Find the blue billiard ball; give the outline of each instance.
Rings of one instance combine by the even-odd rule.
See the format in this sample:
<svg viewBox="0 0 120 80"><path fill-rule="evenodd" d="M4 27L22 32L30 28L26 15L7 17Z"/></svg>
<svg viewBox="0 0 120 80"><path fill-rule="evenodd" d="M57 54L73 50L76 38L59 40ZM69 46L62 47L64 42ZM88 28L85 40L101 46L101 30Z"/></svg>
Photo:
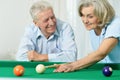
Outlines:
<svg viewBox="0 0 120 80"><path fill-rule="evenodd" d="M109 66L105 66L102 71L104 75L108 77L111 76L113 71L111 67Z"/></svg>

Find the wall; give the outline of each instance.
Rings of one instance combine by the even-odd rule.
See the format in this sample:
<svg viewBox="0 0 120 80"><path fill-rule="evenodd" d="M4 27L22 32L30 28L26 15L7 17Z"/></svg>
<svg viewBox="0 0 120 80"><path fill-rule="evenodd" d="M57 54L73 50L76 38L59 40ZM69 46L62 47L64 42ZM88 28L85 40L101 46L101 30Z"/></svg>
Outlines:
<svg viewBox="0 0 120 80"><path fill-rule="evenodd" d="M28 11L28 8L29 0L1 0L0 5L0 59L13 59L14 53L16 52L20 39L23 34L24 30L24 26L30 21L28 13L27 9Z"/></svg>

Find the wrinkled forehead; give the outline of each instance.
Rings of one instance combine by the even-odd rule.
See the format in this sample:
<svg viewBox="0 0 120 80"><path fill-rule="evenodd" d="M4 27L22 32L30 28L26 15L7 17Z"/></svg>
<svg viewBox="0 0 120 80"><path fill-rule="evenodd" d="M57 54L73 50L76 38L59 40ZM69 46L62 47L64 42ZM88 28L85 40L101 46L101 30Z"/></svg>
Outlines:
<svg viewBox="0 0 120 80"><path fill-rule="evenodd" d="M84 7L81 9L81 13L93 13L94 11L94 7L92 6L87 6L89 7Z"/></svg>
<svg viewBox="0 0 120 80"><path fill-rule="evenodd" d="M37 18L42 19L44 19L54 16L54 13L52 9L47 9L43 11L38 13L37 16Z"/></svg>
<svg viewBox="0 0 120 80"><path fill-rule="evenodd" d="M89 2L87 3L85 3L81 4L79 10L80 8L80 12L84 7L88 7L93 6L93 4Z"/></svg>
<svg viewBox="0 0 120 80"><path fill-rule="evenodd" d="M81 16L84 14L93 14L94 12L94 6L90 4L86 4L82 6L81 6L79 10L80 17Z"/></svg>

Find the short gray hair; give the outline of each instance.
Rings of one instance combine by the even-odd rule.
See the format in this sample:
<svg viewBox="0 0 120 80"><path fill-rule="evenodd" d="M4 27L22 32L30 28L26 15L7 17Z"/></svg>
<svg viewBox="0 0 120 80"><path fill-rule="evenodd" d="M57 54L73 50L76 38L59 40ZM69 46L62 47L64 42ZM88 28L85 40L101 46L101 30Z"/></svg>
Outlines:
<svg viewBox="0 0 120 80"><path fill-rule="evenodd" d="M37 20L38 18L37 19L37 14L47 9L52 9L52 7L48 2L42 1L38 1L36 2L31 6L30 11L31 16L33 20Z"/></svg>
<svg viewBox="0 0 120 80"><path fill-rule="evenodd" d="M113 8L107 0L81 0L78 10L80 16L82 16L82 15L81 11L83 7L88 7L92 5L94 8L94 13L98 18L100 20L99 27L101 27L101 28L105 26L107 24L109 24L114 17L115 16L115 12Z"/></svg>

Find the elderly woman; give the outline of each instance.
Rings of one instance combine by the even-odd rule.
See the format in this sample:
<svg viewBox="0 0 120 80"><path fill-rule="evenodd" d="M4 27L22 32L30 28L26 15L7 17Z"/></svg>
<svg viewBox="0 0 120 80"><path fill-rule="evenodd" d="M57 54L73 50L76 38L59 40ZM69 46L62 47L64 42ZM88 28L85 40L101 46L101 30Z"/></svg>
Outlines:
<svg viewBox="0 0 120 80"><path fill-rule="evenodd" d="M81 0L80 5L78 11L79 9L79 14L86 28L86 29L90 31L91 43L94 50L93 52L92 52L88 55L83 58L71 63L67 64L62 64L54 71L57 72L68 72L81 69L89 66L94 64L98 62L105 63L120 63L120 30L120 18L116 16L115 17L115 12L113 8L109 3L107 0Z"/></svg>

